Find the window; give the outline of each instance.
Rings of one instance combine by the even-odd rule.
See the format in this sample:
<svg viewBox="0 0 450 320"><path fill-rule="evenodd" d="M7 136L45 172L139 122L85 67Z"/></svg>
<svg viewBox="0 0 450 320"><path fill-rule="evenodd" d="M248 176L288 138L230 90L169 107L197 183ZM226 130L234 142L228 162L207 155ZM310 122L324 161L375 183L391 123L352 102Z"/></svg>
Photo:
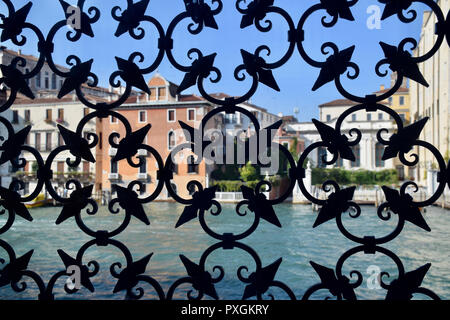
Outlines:
<svg viewBox="0 0 450 320"><path fill-rule="evenodd" d="M118 123L118 119L115 117L111 116L110 119L110 123L113 124Z"/></svg>
<svg viewBox="0 0 450 320"><path fill-rule="evenodd" d="M39 72L36 77L36 87L39 88L41 87L41 72Z"/></svg>
<svg viewBox="0 0 450 320"><path fill-rule="evenodd" d="M156 100L156 88L151 88L150 91L149 99L152 101Z"/></svg>
<svg viewBox="0 0 450 320"><path fill-rule="evenodd" d="M327 166L324 160L327 160L327 151L325 147L320 147L318 150L318 167L321 168L325 168Z"/></svg>
<svg viewBox="0 0 450 320"><path fill-rule="evenodd" d="M29 73L29 69L27 67L25 70L25 74L28 74ZM26 80L27 85L31 84L30 83L29 79L30 80L28 77Z"/></svg>
<svg viewBox="0 0 450 320"><path fill-rule="evenodd" d="M174 122L176 121L176 117L175 110L171 109L169 111L168 109L167 118L168 122Z"/></svg>
<svg viewBox="0 0 450 320"><path fill-rule="evenodd" d="M195 109L188 109L187 112L187 120L190 121L195 121Z"/></svg>
<svg viewBox="0 0 450 320"><path fill-rule="evenodd" d="M58 120L62 122L64 119L64 109L58 109Z"/></svg>
<svg viewBox="0 0 450 320"><path fill-rule="evenodd" d="M378 120L383 120L383 113L379 113L378 116Z"/></svg>
<svg viewBox="0 0 450 320"><path fill-rule="evenodd" d="M167 96L166 92L167 92L165 87L161 87L163 88L158 88L158 100L166 100L166 94Z"/></svg>
<svg viewBox="0 0 450 320"><path fill-rule="evenodd" d="M19 123L19 119L18 112L17 110L13 110L13 115L12 122L13 124L17 124Z"/></svg>
<svg viewBox="0 0 450 320"><path fill-rule="evenodd" d="M398 178L401 182L402 181L405 179L404 167L403 165L400 165L396 166Z"/></svg>
<svg viewBox="0 0 450 320"><path fill-rule="evenodd" d="M64 141L62 136L61 133L58 133L58 146L60 146L64 145Z"/></svg>
<svg viewBox="0 0 450 320"><path fill-rule="evenodd" d="M51 132L47 132L46 135L46 151L51 151L52 147L52 134Z"/></svg>
<svg viewBox="0 0 450 320"><path fill-rule="evenodd" d="M371 114L367 114L367 121L371 121L372 119Z"/></svg>
<svg viewBox="0 0 450 320"><path fill-rule="evenodd" d="M147 161L145 157L139 157L139 160L141 164L139 168L139 173L143 174L147 173Z"/></svg>
<svg viewBox="0 0 450 320"><path fill-rule="evenodd" d="M188 173L192 174L194 173L198 174L199 170L198 171L199 167L198 164L195 163L195 159L194 156L189 156L187 161L188 165Z"/></svg>
<svg viewBox="0 0 450 320"><path fill-rule="evenodd" d="M402 97L400 97L399 102L400 105L404 105L405 101L405 99L402 95Z"/></svg>
<svg viewBox="0 0 450 320"><path fill-rule="evenodd" d="M381 143L377 143L375 147L375 157L376 167L384 167L385 165L384 161L382 159L384 152L384 147Z"/></svg>
<svg viewBox="0 0 450 320"><path fill-rule="evenodd" d="M52 88L53 90L57 89L57 82L56 75L54 72L52 75Z"/></svg>
<svg viewBox="0 0 450 320"><path fill-rule="evenodd" d="M30 121L30 110L25 110L24 113L24 119L26 123L29 123Z"/></svg>
<svg viewBox="0 0 450 320"><path fill-rule="evenodd" d="M118 173L118 170L117 161L113 161L111 158L111 173Z"/></svg>
<svg viewBox="0 0 450 320"><path fill-rule="evenodd" d="M88 177L90 172L90 163L86 161L83 161L83 173L85 177Z"/></svg>
<svg viewBox="0 0 450 320"><path fill-rule="evenodd" d="M388 100L390 106L391 104L392 106L393 100L392 96L391 98L390 96Z"/></svg>
<svg viewBox="0 0 450 320"><path fill-rule="evenodd" d="M103 136L101 131L99 134L99 149L102 150L102 144L103 144L102 140Z"/></svg>
<svg viewBox="0 0 450 320"><path fill-rule="evenodd" d="M403 122L406 122L406 118L405 114L401 113L403 114L399 114L399 115Z"/></svg>
<svg viewBox="0 0 450 320"><path fill-rule="evenodd" d="M177 185L175 183L171 183L171 189L175 192L173 193L177 194ZM168 193L168 197L171 197L170 193Z"/></svg>
<svg viewBox="0 0 450 320"><path fill-rule="evenodd" d="M41 138L40 133L35 133L35 148L39 151L41 151Z"/></svg>
<svg viewBox="0 0 450 320"><path fill-rule="evenodd" d="M140 187L139 191L141 196L145 194L146 194L146 184L142 184Z"/></svg>
<svg viewBox="0 0 450 320"><path fill-rule="evenodd" d="M58 177L63 177L64 175L64 161L58 161L57 164L57 173Z"/></svg>
<svg viewBox="0 0 450 320"><path fill-rule="evenodd" d="M52 120L52 110L50 109L46 109L46 122L51 122Z"/></svg>
<svg viewBox="0 0 450 320"><path fill-rule="evenodd" d="M178 173L178 164L172 163L172 170L173 174L177 175Z"/></svg>
<svg viewBox="0 0 450 320"><path fill-rule="evenodd" d="M45 72L45 89L49 89L49 79L48 75L49 76L48 72Z"/></svg>
<svg viewBox="0 0 450 320"><path fill-rule="evenodd" d="M357 121L357 117L356 114L352 114L352 121L355 122Z"/></svg>
<svg viewBox="0 0 450 320"><path fill-rule="evenodd" d="M327 122L331 121L331 115L326 115L326 120Z"/></svg>
<svg viewBox="0 0 450 320"><path fill-rule="evenodd" d="M147 112L145 111L139 111L139 123L143 123L147 122Z"/></svg>
<svg viewBox="0 0 450 320"><path fill-rule="evenodd" d="M351 147L351 148L355 157L355 161L352 161L351 163L351 167L355 168L356 167L360 167L360 146L358 145L354 146Z"/></svg>
<svg viewBox="0 0 450 320"><path fill-rule="evenodd" d="M175 147L176 142L175 137L175 133L172 131L170 131L168 135L168 149L171 150Z"/></svg>

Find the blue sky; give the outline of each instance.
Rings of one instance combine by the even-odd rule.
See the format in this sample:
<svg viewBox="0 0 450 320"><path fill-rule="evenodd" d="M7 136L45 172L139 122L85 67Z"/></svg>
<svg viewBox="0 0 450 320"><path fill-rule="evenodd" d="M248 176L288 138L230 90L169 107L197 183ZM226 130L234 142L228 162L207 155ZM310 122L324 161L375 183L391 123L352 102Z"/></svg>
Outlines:
<svg viewBox="0 0 450 320"><path fill-rule="evenodd" d="M335 42L341 50L353 45L357 46L352 60L360 65L361 73L357 80L343 80L344 85L352 92L359 95L364 95L377 90L381 84L389 85L389 77L380 78L374 73L375 64L384 57L378 41L382 41L396 46L405 37L419 38L423 11L426 7L416 3L411 7L418 10L418 18L413 23L403 24L394 16L382 22L381 29L370 30L365 23L370 16L366 11L370 5L379 5L382 11L384 6L374 0L360 0L352 9L355 21L340 20L334 28L326 29L320 22L321 18L326 15L325 11L320 11L311 16L305 26L305 48L312 57L322 61L327 58L320 53L320 46L327 41ZM191 35L187 30L187 25L191 22L186 20L179 24L174 34L174 56L182 64L190 65L187 53L190 48L199 48L205 55L217 52L216 65L222 72L223 79L217 84L206 85L208 92L223 92L233 95L243 94L249 87L250 81L238 82L233 76L235 68L243 62L240 53L241 48L253 53L259 45L268 45L272 51L271 57L263 57L268 61L274 61L279 59L288 47L287 40L287 25L282 18L274 14L268 16L273 23L273 29L267 33L261 33L252 26L241 31L239 24L242 17L235 8L235 0L223 0L224 6L222 13L215 17L220 30L205 28L201 35ZM54 57L57 63L64 65L68 54L77 54L83 61L94 58L93 70L99 77L101 86L108 86L109 75L116 70L115 55L126 59L134 51L141 51L145 57L142 67L150 65L157 53L157 31L150 23L142 23L147 35L144 40L136 41L126 34L119 38L113 37L118 24L111 16L111 8L116 5L125 9L127 0L86 0L85 8L95 6L100 7L102 15L99 21L92 26L96 37L92 39L85 36L76 43L69 42L65 37L66 29L61 29L57 35ZM298 117L300 121L309 121L318 115L318 105L341 97L332 83L326 85L315 92L311 90L320 70L306 64L296 49L293 56L287 64L273 72L282 92L277 92L261 84L252 102L274 113L292 114L295 107L299 109ZM40 0L34 2L28 20L38 26L46 34L54 23L65 17L58 0ZM176 15L184 10L184 0L151 0L146 14L158 19L165 29ZM317 1L274 0L276 5L286 10L297 24L303 12ZM180 83L185 74L175 69L165 57L158 71L170 81ZM36 54L36 37L27 29L28 41L21 51L28 54ZM19 8L26 4L27 0L13 0L14 5ZM19 49L9 41L1 44L13 49ZM3 2L0 6L0 12L6 13L6 8ZM185 92L198 93L194 87ZM70 4L75 4L75 0L68 0ZM146 81L152 76L147 74Z"/></svg>

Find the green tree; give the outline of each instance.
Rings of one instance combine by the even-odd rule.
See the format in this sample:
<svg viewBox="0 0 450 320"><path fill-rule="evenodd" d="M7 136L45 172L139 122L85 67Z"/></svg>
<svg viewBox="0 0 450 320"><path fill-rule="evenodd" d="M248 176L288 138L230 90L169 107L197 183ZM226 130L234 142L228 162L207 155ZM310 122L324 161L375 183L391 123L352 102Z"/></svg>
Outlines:
<svg viewBox="0 0 450 320"><path fill-rule="evenodd" d="M239 170L242 180L246 182L251 181L257 180L261 177L260 176L257 171L257 169L250 163L252 162L247 162L247 164L241 168L239 168Z"/></svg>

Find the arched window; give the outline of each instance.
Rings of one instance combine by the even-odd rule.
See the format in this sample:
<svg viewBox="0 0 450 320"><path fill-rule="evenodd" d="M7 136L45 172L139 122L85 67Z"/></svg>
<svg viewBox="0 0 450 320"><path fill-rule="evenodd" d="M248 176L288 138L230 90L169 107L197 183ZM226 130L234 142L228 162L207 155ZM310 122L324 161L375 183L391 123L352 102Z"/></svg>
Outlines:
<svg viewBox="0 0 450 320"><path fill-rule="evenodd" d="M171 131L168 134L168 149L171 150L175 147L176 143L175 134L175 132Z"/></svg>
<svg viewBox="0 0 450 320"><path fill-rule="evenodd" d="M375 149L375 157L376 167L383 167L385 166L385 162L382 159L384 152L384 147L381 143L377 143Z"/></svg>
<svg viewBox="0 0 450 320"><path fill-rule="evenodd" d="M361 166L360 159L360 147L361 146L357 145L352 147L351 148L355 157L355 161L352 161L351 163L351 167L356 168Z"/></svg>
<svg viewBox="0 0 450 320"><path fill-rule="evenodd" d="M199 165L195 163L195 159L194 156L189 156L187 160L188 166L188 173L192 174L194 173L198 174L199 170Z"/></svg>

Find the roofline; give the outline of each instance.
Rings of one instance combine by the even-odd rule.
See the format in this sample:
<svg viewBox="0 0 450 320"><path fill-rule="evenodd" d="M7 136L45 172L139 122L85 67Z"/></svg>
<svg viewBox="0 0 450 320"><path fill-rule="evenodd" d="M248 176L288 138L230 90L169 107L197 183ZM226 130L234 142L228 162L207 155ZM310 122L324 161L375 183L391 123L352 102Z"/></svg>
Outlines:
<svg viewBox="0 0 450 320"><path fill-rule="evenodd" d="M196 105L201 105L214 106L214 105L207 101L167 101L169 102L161 103L157 103L153 104L148 102L142 103L143 102L135 103L127 103L123 104L117 108L114 109L120 109L129 109L150 108L157 108L178 107L184 105L189 105L187 106Z"/></svg>

